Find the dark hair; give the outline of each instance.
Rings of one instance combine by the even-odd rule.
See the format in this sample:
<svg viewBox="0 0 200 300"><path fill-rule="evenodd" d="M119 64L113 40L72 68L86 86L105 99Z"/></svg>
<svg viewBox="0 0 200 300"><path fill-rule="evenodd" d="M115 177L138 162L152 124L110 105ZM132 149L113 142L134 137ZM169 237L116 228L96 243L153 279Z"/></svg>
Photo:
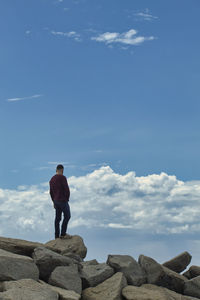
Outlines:
<svg viewBox="0 0 200 300"><path fill-rule="evenodd" d="M62 164L58 164L60 165L57 165L56 170L60 170L65 168L64 167Z"/></svg>

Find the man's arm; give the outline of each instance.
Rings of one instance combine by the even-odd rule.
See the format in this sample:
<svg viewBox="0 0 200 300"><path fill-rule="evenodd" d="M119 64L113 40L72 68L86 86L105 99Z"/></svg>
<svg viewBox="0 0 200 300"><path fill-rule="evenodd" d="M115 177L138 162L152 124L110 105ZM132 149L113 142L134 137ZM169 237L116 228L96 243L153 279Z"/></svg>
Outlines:
<svg viewBox="0 0 200 300"><path fill-rule="evenodd" d="M53 202L53 190L52 190L50 182L49 183L50 187L49 192L50 195Z"/></svg>
<svg viewBox="0 0 200 300"><path fill-rule="evenodd" d="M68 183L66 178L64 175L63 180L63 184L65 191L66 196L69 202L70 192L70 191Z"/></svg>

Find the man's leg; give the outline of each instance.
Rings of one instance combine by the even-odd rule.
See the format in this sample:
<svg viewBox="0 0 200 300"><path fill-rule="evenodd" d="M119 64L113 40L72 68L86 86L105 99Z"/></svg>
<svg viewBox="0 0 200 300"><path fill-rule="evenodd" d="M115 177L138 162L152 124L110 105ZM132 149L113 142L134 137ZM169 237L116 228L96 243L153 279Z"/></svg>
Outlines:
<svg viewBox="0 0 200 300"><path fill-rule="evenodd" d="M64 217L62 224L61 231L61 236L64 236L66 234L67 228L68 223L71 217L70 207L68 202L64 203L63 211Z"/></svg>
<svg viewBox="0 0 200 300"><path fill-rule="evenodd" d="M55 225L55 238L59 238L60 234L60 223L61 219L62 211L61 207L56 203L55 204L55 223L54 221Z"/></svg>

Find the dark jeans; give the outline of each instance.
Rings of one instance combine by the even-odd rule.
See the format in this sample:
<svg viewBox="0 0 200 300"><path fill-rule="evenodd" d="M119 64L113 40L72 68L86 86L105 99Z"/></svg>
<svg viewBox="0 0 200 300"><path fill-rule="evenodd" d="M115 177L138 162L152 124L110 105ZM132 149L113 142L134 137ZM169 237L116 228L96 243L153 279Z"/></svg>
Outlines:
<svg viewBox="0 0 200 300"><path fill-rule="evenodd" d="M62 222L61 231L61 235L65 235L67 230L67 226L70 218L71 218L70 207L68 202L64 202L54 201L55 213L55 238L56 238L60 236L60 223L62 215L63 212L64 218Z"/></svg>

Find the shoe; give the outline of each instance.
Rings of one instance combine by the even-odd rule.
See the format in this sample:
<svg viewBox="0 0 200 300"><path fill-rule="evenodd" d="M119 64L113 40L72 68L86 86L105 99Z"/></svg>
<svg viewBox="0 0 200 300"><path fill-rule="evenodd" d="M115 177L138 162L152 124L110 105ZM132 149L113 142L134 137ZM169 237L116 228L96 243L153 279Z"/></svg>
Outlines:
<svg viewBox="0 0 200 300"><path fill-rule="evenodd" d="M60 235L60 238L63 239L68 239L72 238L72 235L66 234L64 235Z"/></svg>

